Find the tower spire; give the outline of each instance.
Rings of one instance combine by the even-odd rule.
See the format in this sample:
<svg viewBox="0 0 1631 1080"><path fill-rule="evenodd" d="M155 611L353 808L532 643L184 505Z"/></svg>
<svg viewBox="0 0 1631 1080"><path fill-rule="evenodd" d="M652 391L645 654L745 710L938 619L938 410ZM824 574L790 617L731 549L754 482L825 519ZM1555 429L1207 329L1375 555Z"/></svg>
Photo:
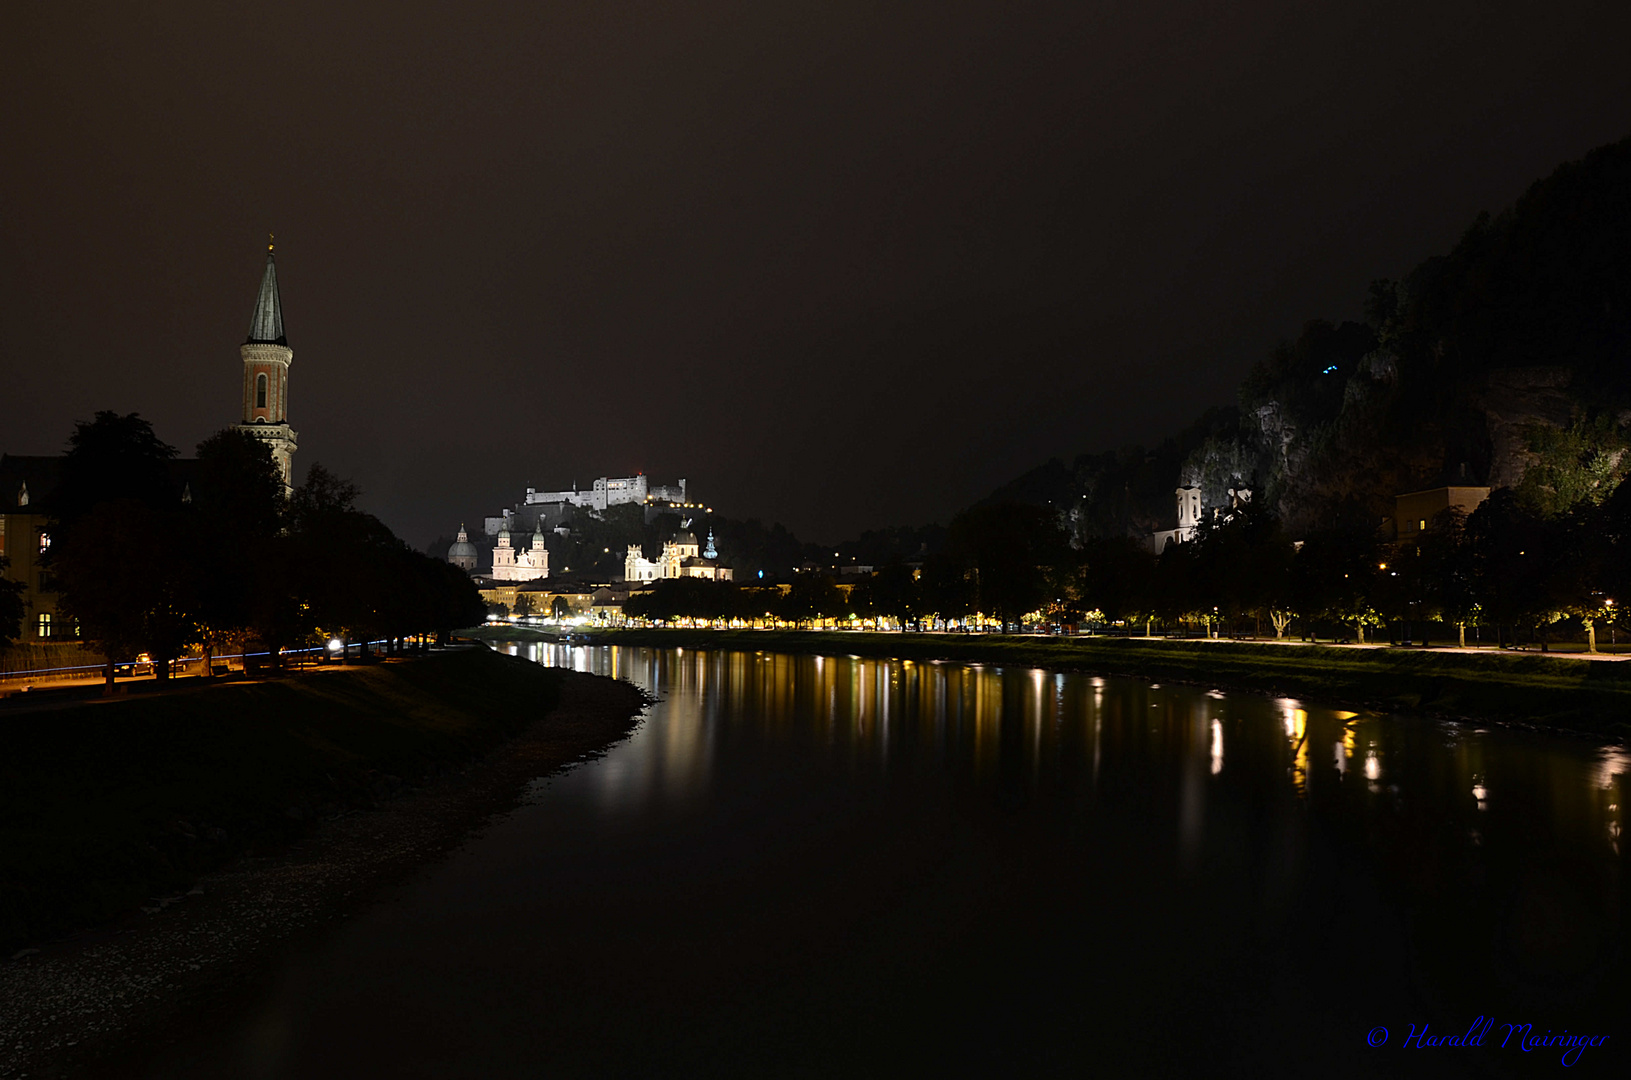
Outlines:
<svg viewBox="0 0 1631 1080"><path fill-rule="evenodd" d="M267 444L283 475L286 493L292 491L292 457L297 448L297 435L288 423L288 392L289 370L293 354L286 341L275 269L273 246L269 235L267 258L248 337L239 350L243 365L242 419L239 430Z"/></svg>
<svg viewBox="0 0 1631 1080"><path fill-rule="evenodd" d="M276 275L273 244L269 242L267 260L246 344L271 344L287 346Z"/></svg>

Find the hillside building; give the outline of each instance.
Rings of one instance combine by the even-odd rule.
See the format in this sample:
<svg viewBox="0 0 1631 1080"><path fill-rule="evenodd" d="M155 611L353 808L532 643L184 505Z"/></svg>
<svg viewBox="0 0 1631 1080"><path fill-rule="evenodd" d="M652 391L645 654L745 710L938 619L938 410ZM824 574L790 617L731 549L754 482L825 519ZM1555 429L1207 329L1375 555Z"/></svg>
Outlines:
<svg viewBox="0 0 1631 1080"><path fill-rule="evenodd" d="M732 570L719 565L717 559L699 554L699 545L695 535L687 530L679 533L671 540L665 542L657 560L646 559L640 545L629 545L625 559L624 580L629 584L685 577L724 581L732 580ZM709 549L713 550L713 538L710 530Z"/></svg>
<svg viewBox="0 0 1631 1080"><path fill-rule="evenodd" d="M1165 549L1167 543L1186 543L1192 541L1201 522L1203 512L1202 508L1201 489L1197 484L1177 487L1175 493L1177 528L1169 530L1157 530L1151 536L1152 549L1158 554Z"/></svg>
<svg viewBox="0 0 1631 1080"><path fill-rule="evenodd" d="M635 476L616 478L602 477L595 480L589 491L580 491L575 487L570 491L539 491L527 489L525 503L531 505L554 502L561 502L602 511L611 506L652 502L667 502L682 504L686 502L686 480L682 477L676 485L653 485L643 473Z"/></svg>
<svg viewBox="0 0 1631 1080"><path fill-rule="evenodd" d="M473 575L478 565L478 552L476 547L470 543L465 526L461 522L455 542L448 550L447 561Z"/></svg>
<svg viewBox="0 0 1631 1080"><path fill-rule="evenodd" d="M549 577L549 555L542 531L533 533L529 546L524 549L517 549L511 545L511 535L508 530L501 530L493 554L492 579L496 582L523 582L543 579Z"/></svg>
<svg viewBox="0 0 1631 1080"><path fill-rule="evenodd" d="M65 629L58 612L56 589L45 560L53 541L50 522L40 503L55 487L61 469L61 457L0 455L0 554L10 562L0 577L23 584L23 617L19 641L46 644L63 638Z"/></svg>
<svg viewBox="0 0 1631 1080"><path fill-rule="evenodd" d="M1210 507L1204 505L1201 486L1193 484L1181 486L1175 489L1176 518L1177 527L1169 530L1157 530L1150 534L1151 547L1156 554L1160 554L1169 542L1179 544L1193 542L1204 520L1221 524L1230 520L1252 501L1253 487L1237 479L1228 488L1221 504Z"/></svg>
<svg viewBox="0 0 1631 1080"><path fill-rule="evenodd" d="M674 484L654 484L643 473L630 477L602 477L595 480L589 490L579 490L575 485L571 490L545 491L527 488L522 502L513 507L502 509L499 515L484 518L484 530L487 536L496 536L501 529L528 530L538 527L538 522L548 522L547 527L560 528L570 517L570 507L600 513L619 505L641 505L647 508L647 521L654 511L707 508L688 500L688 480L681 478Z"/></svg>
<svg viewBox="0 0 1631 1080"><path fill-rule="evenodd" d="M1490 496L1490 487L1463 484L1443 486L1397 495L1395 499L1395 513L1393 521L1395 538L1400 541L1414 541L1430 527L1435 515L1449 508L1456 508L1469 515Z"/></svg>

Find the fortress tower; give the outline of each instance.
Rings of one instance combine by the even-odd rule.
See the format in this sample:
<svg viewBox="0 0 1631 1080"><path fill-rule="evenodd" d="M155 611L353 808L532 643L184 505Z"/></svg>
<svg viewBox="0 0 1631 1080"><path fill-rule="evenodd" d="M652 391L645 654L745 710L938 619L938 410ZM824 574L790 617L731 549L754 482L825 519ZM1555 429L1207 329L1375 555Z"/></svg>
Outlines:
<svg viewBox="0 0 1631 1080"><path fill-rule="evenodd" d="M292 457L297 448L297 435L287 423L288 376L293 351L287 346L275 269L273 246L269 244L266 264L247 340L240 348L243 365L243 401L241 429L268 444L274 458L282 472L286 489L293 491Z"/></svg>

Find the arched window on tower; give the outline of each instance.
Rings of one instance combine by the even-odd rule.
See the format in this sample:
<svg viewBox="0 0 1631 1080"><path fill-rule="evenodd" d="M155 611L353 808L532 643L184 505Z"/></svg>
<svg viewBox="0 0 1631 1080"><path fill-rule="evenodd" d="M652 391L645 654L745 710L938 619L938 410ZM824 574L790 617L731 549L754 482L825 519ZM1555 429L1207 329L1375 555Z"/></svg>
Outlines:
<svg viewBox="0 0 1631 1080"><path fill-rule="evenodd" d="M268 379L266 374L262 373L256 376L256 408L266 408L267 402Z"/></svg>

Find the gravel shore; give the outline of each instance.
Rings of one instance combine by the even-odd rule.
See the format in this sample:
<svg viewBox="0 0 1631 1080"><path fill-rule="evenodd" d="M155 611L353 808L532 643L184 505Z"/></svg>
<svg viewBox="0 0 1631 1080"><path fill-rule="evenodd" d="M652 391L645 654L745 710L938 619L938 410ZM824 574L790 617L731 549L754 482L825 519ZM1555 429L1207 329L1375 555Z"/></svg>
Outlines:
<svg viewBox="0 0 1631 1080"><path fill-rule="evenodd" d="M505 745L460 769L387 793L373 809L346 812L317 824L301 841L273 855L244 859L204 878L186 894L160 898L106 926L0 959L0 1077L126 1076L132 1062L229 1005L276 956L282 946L362 908L376 892L462 843L484 821L515 806L528 781L598 756L637 726L646 698L628 683L565 671L559 706Z"/></svg>

